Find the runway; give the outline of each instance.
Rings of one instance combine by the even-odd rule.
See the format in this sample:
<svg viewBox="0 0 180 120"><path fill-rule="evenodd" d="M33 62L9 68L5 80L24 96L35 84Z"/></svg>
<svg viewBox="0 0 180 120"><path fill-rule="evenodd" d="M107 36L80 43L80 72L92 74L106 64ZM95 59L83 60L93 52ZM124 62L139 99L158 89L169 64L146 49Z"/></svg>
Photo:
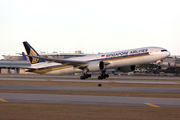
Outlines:
<svg viewBox="0 0 180 120"><path fill-rule="evenodd" d="M180 84L180 80L178 81L179 80L175 81L177 80L173 81L163 81L147 80L136 80L138 79L131 80L127 79L129 80L118 80L114 79L116 80L111 79L107 80L109 79L103 80L91 80L87 79L85 80L81 80L77 78L78 79L70 79L72 78L67 79L59 78L61 79L45 78L20 78L16 77L14 78L10 77L10 78L5 77L1 77L0 80L9 80L18 81L16 80L25 81L48 81L46 80L51 81L67 82L85 82L89 83L87 82L91 83L89 82L97 83L101 82L102 83L112 83L110 82L119 83L131 83L146 84Z"/></svg>
<svg viewBox="0 0 180 120"><path fill-rule="evenodd" d="M74 79L79 79L80 77L80 75L65 75L61 76L55 75L40 75L36 74L28 75L30 74L25 75L13 74L7 74L9 75L4 74L0 74L0 78L52 78L56 79L54 78L59 79L65 78ZM113 79L119 79L123 80L121 79L136 80L150 80L148 79L155 80L163 80L161 79L166 80L180 80L180 77L174 76L176 77L162 76L131 76L115 75L110 75L110 78ZM98 75L92 75L91 79L92 78L93 78L97 79Z"/></svg>
<svg viewBox="0 0 180 120"><path fill-rule="evenodd" d="M17 93L9 93L3 92L5 93L0 93L0 102L34 103L42 103L63 104L67 104L90 105L97 105L120 106L129 106L152 107L159 107L176 108L180 108L180 98L176 98L144 97L128 97L130 96L124 97L119 96L85 95L69 95L53 94L49 94ZM100 86L102 87L94 86L80 86L58 85L35 85L13 84L9 83L7 84L0 84L0 90L35 90L44 91L42 90L49 91L85 91L98 92L98 91L106 93L107 92L130 92L135 93L133 92L142 93L166 93L179 94L180 92L180 88L167 88L145 87L126 87L104 86ZM72 78L72 76L69 77L71 78L65 79L60 78L49 76L51 77L41 76L36 76L32 75L24 76L25 75L11 76L3 75L0 79L2 81L29 81L33 82L34 81L38 81L47 82L47 79L52 82L54 81L63 82L83 82L87 84L92 82L97 83L125 83L130 84L134 83L145 84L169 84L180 85L179 82L179 78L174 79L171 81L172 79L167 79L166 77L162 77L158 79L151 77L150 76L148 80L147 78L149 77L141 76L143 77L135 76L131 77L127 76L127 78L125 77L118 80L115 76L115 80L111 79L112 80L80 80L76 78L78 77ZM141 80L145 78L147 79L143 80ZM128 79L131 78L130 80Z"/></svg>
<svg viewBox="0 0 180 120"><path fill-rule="evenodd" d="M0 91L1 89L8 90L52 90L69 91L94 91L111 92L143 92L141 91L145 92L160 93L180 93L180 88L157 88L141 87L105 87L101 86L103 87L93 86L67 86L51 85L22 85L6 84L0 84Z"/></svg>
<svg viewBox="0 0 180 120"><path fill-rule="evenodd" d="M38 94L29 94L11 93L0 93L0 96L4 99L10 102L14 102L31 103L45 103L64 104L71 104L90 105L104 105L123 106L134 106L147 107L147 103L153 105L154 105L157 107L163 107L180 108L180 98L153 98L135 97L121 97L103 96L95 96L77 95L56 95Z"/></svg>

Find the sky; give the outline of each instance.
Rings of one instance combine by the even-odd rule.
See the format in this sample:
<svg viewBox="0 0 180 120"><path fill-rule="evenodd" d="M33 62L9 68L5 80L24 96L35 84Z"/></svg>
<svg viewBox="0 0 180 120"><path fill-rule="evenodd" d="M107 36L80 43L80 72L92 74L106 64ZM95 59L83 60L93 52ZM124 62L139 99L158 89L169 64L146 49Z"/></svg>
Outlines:
<svg viewBox="0 0 180 120"><path fill-rule="evenodd" d="M45 52L51 53L54 51L68 53L74 53L75 50L81 50L85 53L93 53L95 54L99 52L103 53L106 52L153 46L162 47L170 51L172 55L180 55L180 0L0 0L0 59L3 59L2 55L18 55L16 54L25 51L22 42L27 41L35 48L37 52Z"/></svg>

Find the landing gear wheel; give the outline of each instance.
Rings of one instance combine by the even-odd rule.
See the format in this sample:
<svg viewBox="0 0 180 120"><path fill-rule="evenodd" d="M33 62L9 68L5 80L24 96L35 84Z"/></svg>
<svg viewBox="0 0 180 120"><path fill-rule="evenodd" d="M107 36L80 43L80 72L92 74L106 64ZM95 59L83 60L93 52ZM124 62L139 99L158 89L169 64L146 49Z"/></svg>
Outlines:
<svg viewBox="0 0 180 120"><path fill-rule="evenodd" d="M88 74L84 75L86 77L84 78L88 78Z"/></svg>
<svg viewBox="0 0 180 120"><path fill-rule="evenodd" d="M109 78L109 74L105 74L105 77L108 78Z"/></svg>
<svg viewBox="0 0 180 120"><path fill-rule="evenodd" d="M88 74L88 77L91 77L91 74Z"/></svg>
<svg viewBox="0 0 180 120"><path fill-rule="evenodd" d="M104 78L102 79L106 79L106 76L104 75L100 77Z"/></svg>
<svg viewBox="0 0 180 120"><path fill-rule="evenodd" d="M85 80L85 76L81 76L80 78L81 80Z"/></svg>
<svg viewBox="0 0 180 120"><path fill-rule="evenodd" d="M91 74L85 74L79 78L82 80L86 79L92 76L91 75Z"/></svg>
<svg viewBox="0 0 180 120"><path fill-rule="evenodd" d="M98 79L101 80L104 78L102 76L98 76Z"/></svg>
<svg viewBox="0 0 180 120"><path fill-rule="evenodd" d="M100 80L108 78L110 76L107 74L101 74L101 76L98 76L99 81Z"/></svg>

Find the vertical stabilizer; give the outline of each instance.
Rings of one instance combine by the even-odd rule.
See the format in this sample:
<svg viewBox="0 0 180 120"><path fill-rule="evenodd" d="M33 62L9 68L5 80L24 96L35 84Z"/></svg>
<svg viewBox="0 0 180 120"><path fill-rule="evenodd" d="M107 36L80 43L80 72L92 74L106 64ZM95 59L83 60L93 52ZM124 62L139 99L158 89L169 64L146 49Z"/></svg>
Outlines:
<svg viewBox="0 0 180 120"><path fill-rule="evenodd" d="M31 46L28 42L24 41L26 42L23 42L24 47L27 54L27 55L36 56L40 56L35 50L32 46L31 48ZM34 64L42 62L46 62L45 61L38 58L35 58L27 56L29 60L30 64Z"/></svg>

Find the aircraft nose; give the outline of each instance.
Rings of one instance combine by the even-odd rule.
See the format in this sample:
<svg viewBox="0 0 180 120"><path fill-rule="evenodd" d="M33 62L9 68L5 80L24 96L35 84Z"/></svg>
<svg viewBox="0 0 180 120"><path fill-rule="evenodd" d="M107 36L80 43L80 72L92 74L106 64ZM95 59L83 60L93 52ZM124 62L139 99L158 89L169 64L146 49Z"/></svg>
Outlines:
<svg viewBox="0 0 180 120"><path fill-rule="evenodd" d="M168 51L167 52L167 57L170 56L171 53Z"/></svg>

